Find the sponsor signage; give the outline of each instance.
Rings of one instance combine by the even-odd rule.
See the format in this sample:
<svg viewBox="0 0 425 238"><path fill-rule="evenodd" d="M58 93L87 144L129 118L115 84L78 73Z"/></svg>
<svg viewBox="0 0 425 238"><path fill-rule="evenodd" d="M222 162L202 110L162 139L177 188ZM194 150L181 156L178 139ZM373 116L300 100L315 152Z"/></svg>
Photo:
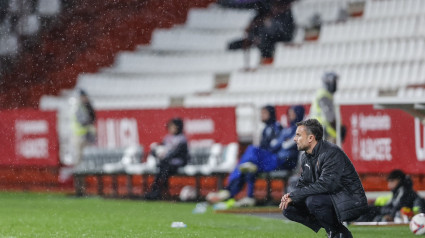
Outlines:
<svg viewBox="0 0 425 238"><path fill-rule="evenodd" d="M0 131L2 131L2 135L0 138L0 165L30 165L55 166L59 164L58 143L56 128L56 112L49 112L33 110L17 110L15 111L8 111L0 112Z"/></svg>
<svg viewBox="0 0 425 238"><path fill-rule="evenodd" d="M346 138L342 146L344 150L351 159L358 172L389 172L394 169L401 169L408 173L416 174L423 173L425 169L424 125L417 119L402 110L396 109L374 109L372 105L349 105L341 106L342 123L347 127L347 133Z"/></svg>
<svg viewBox="0 0 425 238"><path fill-rule="evenodd" d="M425 169L425 128L423 122L404 111L399 109L374 109L372 105L342 105L340 108L342 120L342 124L346 126L347 132L342 147L351 160L359 173L387 173L396 168L401 169L408 173L415 174L421 174ZM284 126L286 123L286 113L289 106L277 106L276 109L278 118ZM305 106L307 113L310 106Z"/></svg>
<svg viewBox="0 0 425 238"><path fill-rule="evenodd" d="M175 108L160 110L127 110L97 111L97 122L98 144L101 147L107 147L111 148L118 147L124 147L135 144L142 144L146 151L152 142L161 142L167 132L166 125L169 120L175 117L181 117L184 121L184 131L191 144L210 144L216 142L226 144L232 142L237 142L235 108L230 107L224 108Z"/></svg>

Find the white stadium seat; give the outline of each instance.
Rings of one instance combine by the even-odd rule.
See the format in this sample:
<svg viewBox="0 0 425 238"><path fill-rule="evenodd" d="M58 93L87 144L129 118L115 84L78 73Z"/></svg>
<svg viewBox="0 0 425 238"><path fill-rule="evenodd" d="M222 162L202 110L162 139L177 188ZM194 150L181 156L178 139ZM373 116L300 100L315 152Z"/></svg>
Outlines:
<svg viewBox="0 0 425 238"><path fill-rule="evenodd" d="M226 9L214 6L206 9L192 9L189 11L188 18L186 22L186 27L191 29L212 30L242 30L246 28L251 20L255 15L255 11L249 10Z"/></svg>
<svg viewBox="0 0 425 238"><path fill-rule="evenodd" d="M234 40L242 38L244 36L244 32L242 30L220 31L207 31L193 30L186 28L178 28L176 29L167 30L161 29L155 30L152 37L151 49L161 51L224 51L228 48L228 43Z"/></svg>

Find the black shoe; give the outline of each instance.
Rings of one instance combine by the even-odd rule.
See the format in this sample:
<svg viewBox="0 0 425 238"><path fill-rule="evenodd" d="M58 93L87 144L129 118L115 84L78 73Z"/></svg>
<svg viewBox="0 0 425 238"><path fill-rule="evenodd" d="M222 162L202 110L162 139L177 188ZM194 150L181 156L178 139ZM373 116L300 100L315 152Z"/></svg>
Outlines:
<svg viewBox="0 0 425 238"><path fill-rule="evenodd" d="M346 226L342 225L339 230L339 234L343 235L340 237L343 238L341 237L345 238L353 238L352 234L348 229Z"/></svg>
<svg viewBox="0 0 425 238"><path fill-rule="evenodd" d="M145 200L159 200L160 198L160 194L161 196L160 192L156 191L152 191L147 193L143 196Z"/></svg>
<svg viewBox="0 0 425 238"><path fill-rule="evenodd" d="M230 43L229 42L228 49L231 50L235 50L249 48L252 44L249 40L245 39L241 39L239 40L234 41Z"/></svg>
<svg viewBox="0 0 425 238"><path fill-rule="evenodd" d="M353 238L352 234L351 233L346 227L342 225L341 228L336 231L331 231L327 233L328 237L329 238Z"/></svg>

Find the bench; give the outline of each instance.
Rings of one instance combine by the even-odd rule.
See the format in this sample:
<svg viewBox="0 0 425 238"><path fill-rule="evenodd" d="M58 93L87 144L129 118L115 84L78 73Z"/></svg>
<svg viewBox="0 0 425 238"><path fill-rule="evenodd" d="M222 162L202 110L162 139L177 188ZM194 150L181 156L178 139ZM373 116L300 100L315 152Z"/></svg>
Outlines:
<svg viewBox="0 0 425 238"><path fill-rule="evenodd" d="M117 175L125 173L124 167L129 164L136 163L136 161L140 161L143 155L143 148L140 146L132 146L125 148L109 148L87 147L83 150L81 163L75 166L73 173L74 179L74 185L77 197L85 195L85 180L86 176L97 176L97 189L99 195L103 195L103 186L102 175L108 174L113 176L113 183L114 193L116 194L118 189L117 180Z"/></svg>
<svg viewBox="0 0 425 238"><path fill-rule="evenodd" d="M237 163L238 143L230 143L226 145L215 143L213 145L203 146L190 146L189 151L191 158L187 165L178 169L178 173L172 176L187 176L195 178L195 188L197 192L197 199L201 199L201 182L200 180L202 176L215 176L219 179L217 184L218 188L222 188L224 178L233 170ZM158 173L157 160L154 156L149 155L144 163L133 164L126 166L125 171L129 178L130 181L129 194L132 190L131 179L133 175L143 175L142 186L142 190L147 192L147 177L150 175L154 175Z"/></svg>

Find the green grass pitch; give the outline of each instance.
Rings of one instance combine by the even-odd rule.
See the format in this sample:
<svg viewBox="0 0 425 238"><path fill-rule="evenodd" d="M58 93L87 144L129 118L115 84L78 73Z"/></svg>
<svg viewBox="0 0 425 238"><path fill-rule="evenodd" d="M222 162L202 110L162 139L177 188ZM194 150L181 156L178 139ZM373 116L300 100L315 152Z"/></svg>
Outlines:
<svg viewBox="0 0 425 238"><path fill-rule="evenodd" d="M247 215L218 214L210 209L204 214L192 214L195 203L157 202L150 202L130 200L117 200L97 198L76 198L60 194L45 194L0 192L0 237L115 237L245 237L287 237L291 238L302 237L327 237L323 229L317 234L301 225L282 219L265 218ZM359 227L349 226L355 237L368 238L389 237L415 237L409 230L408 226L396 227ZM172 221L181 221L187 224L187 228L171 228Z"/></svg>

